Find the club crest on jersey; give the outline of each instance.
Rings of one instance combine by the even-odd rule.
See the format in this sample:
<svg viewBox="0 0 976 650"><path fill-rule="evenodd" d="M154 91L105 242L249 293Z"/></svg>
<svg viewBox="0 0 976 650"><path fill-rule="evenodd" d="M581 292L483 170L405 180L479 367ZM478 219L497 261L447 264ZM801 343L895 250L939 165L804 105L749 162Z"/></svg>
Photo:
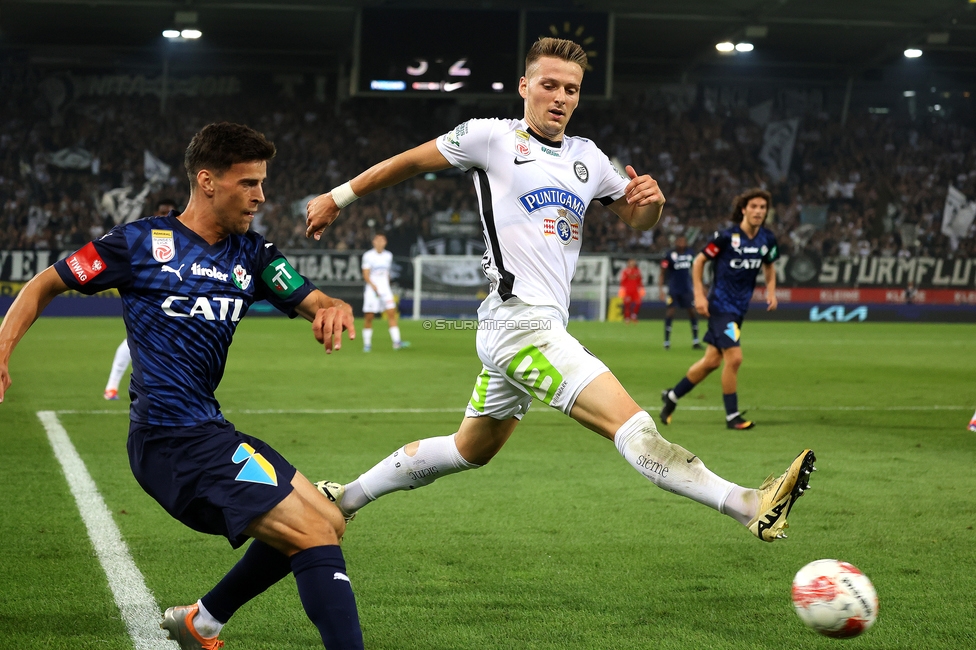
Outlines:
<svg viewBox="0 0 976 650"><path fill-rule="evenodd" d="M153 258L160 263L165 263L174 259L175 255L175 244L172 230L152 229L151 234L152 240L151 245Z"/></svg>
<svg viewBox="0 0 976 650"><path fill-rule="evenodd" d="M575 175L582 183L586 183L589 178L589 173L587 168L582 161L575 161L573 166Z"/></svg>
<svg viewBox="0 0 976 650"><path fill-rule="evenodd" d="M741 238L739 233L732 233L731 238L731 246L735 249L739 249L741 245Z"/></svg>
<svg viewBox="0 0 976 650"><path fill-rule="evenodd" d="M233 278L236 286L243 290L247 290L251 282L252 276L239 264L233 268Z"/></svg>
<svg viewBox="0 0 976 650"><path fill-rule="evenodd" d="M563 245L567 245L579 239L579 225L568 218L568 211L564 209L557 210L558 217L556 219L544 218L544 235L548 236L552 235L556 236Z"/></svg>

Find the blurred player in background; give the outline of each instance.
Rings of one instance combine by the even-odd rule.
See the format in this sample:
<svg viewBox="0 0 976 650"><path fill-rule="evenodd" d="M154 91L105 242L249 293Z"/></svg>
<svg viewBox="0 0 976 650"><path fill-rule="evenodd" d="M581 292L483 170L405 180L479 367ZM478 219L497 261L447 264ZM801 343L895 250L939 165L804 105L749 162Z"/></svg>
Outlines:
<svg viewBox="0 0 976 650"><path fill-rule="evenodd" d="M660 416L663 424L670 424L678 400L724 363L721 379L727 429L751 429L755 423L744 419L738 409L737 390L737 374L743 360L740 342L741 327L754 291L758 273L762 270L766 284L767 312L777 309L775 260L780 256L774 234L763 226L772 197L766 190L753 189L737 197L733 214L741 220L739 224L716 234L694 261L692 269L696 308L699 314L708 318L708 330L704 337L707 347L704 356L690 368L685 377L672 388L662 392L663 407ZM705 294L703 280L704 264L714 260L714 278L709 297Z"/></svg>
<svg viewBox="0 0 976 650"><path fill-rule="evenodd" d="M968 427L969 431L976 432L976 412L974 412L974 414L970 421L970 422Z"/></svg>
<svg viewBox="0 0 976 650"><path fill-rule="evenodd" d="M385 250L387 239L384 234L378 233L372 238L373 248L365 253L362 258L362 275L365 283L363 309L364 314L363 343L363 352L370 352L373 332L372 325L375 314L385 313L394 350L409 346L409 342L402 341L397 319L396 306L390 284L390 272L393 261L392 253Z"/></svg>
<svg viewBox="0 0 976 650"><path fill-rule="evenodd" d="M788 511L806 486L815 455L809 449L800 454L781 477L767 481L759 490L740 487L713 474L696 455L662 438L650 416L629 395L606 366L567 332L570 285L580 252L583 216L590 202L598 199L630 227L646 231L658 222L666 199L654 179L627 166L625 179L600 149L589 139L565 136L566 126L576 108L587 58L581 46L571 41L544 37L530 47L519 87L525 110L523 120L473 119L440 137L379 163L308 204L307 235L318 238L341 210L359 197L424 173L453 167L473 172L487 248L482 265L492 289L480 307L476 349L483 365L459 429L454 434L408 443L346 486L324 480L315 485L348 516L385 494L424 486L443 476L484 466L502 449L535 398L571 417L614 443L617 450L634 469L659 487L702 503L735 519L765 542L782 536Z"/></svg>
<svg viewBox="0 0 976 650"><path fill-rule="evenodd" d="M642 276L636 259L630 259L621 274L619 295L623 301L623 317L625 323L637 323L641 302L646 292L644 288Z"/></svg>
<svg viewBox="0 0 976 650"><path fill-rule="evenodd" d="M675 239L675 248L667 254L661 263L662 272L659 276L658 286L661 300L666 302L664 341L664 349L669 350L673 319L675 314L676 306L686 309L688 313L692 331L694 349L701 349L698 333L698 320L694 305L694 292L691 274L691 269L694 257L687 247L687 238L682 235ZM664 291L665 275L668 281L668 293Z"/></svg>
<svg viewBox="0 0 976 650"><path fill-rule="evenodd" d="M118 390L120 382L130 363L131 357L127 339L123 339L116 351L108 380L103 395L105 400L118 400ZM164 217L177 209L176 203L171 199L162 198L157 203L156 210L152 216L159 217Z"/></svg>
<svg viewBox="0 0 976 650"><path fill-rule="evenodd" d="M291 317L299 315L313 323L313 333L328 353L340 347L344 328L354 337L352 309L346 303L326 296L295 270L275 246L248 228L263 201L267 163L275 154L275 146L261 134L243 125L223 123L206 125L191 141L184 158L192 192L184 214L145 219L122 225L36 276L23 288L0 326L0 401L11 382L7 369L10 353L47 304L57 295L72 288L88 295L114 287L120 290L133 358L128 450L131 469L138 483L172 516L196 531L225 536L235 549L253 538L246 552L226 576L194 605L167 608L161 625L183 650L215 650L224 644L217 637L222 627L241 606L293 572L304 608L329 650L361 650L363 644L356 605L339 544L346 525L338 509L320 496L315 487L271 446L239 431L224 418L214 394L225 369L227 354L238 323L255 301L264 299ZM186 575L184 554L173 548L170 561L176 574Z"/></svg>

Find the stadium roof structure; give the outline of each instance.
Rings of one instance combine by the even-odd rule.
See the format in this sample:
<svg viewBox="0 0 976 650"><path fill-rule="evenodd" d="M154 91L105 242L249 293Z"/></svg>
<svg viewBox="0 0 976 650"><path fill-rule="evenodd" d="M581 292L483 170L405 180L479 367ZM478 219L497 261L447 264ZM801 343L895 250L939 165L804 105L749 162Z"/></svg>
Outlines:
<svg viewBox="0 0 976 650"><path fill-rule="evenodd" d="M922 50L921 65L941 76L965 83L976 75L976 0L816 0L590 0L528 4L505 0L479 1L476 8L486 10L611 11L615 26L613 56L617 79L654 81L739 80L835 83L853 79L881 79L885 71L909 65L903 52L909 47ZM351 59L357 9L365 7L456 9L458 3L441 0L422 2L362 2L353 0L5 0L0 3L0 52L42 65L137 66L157 61L164 48L176 68L198 66L202 60L221 68L323 70L333 71ZM166 46L160 32L173 26L181 11L205 33L198 42ZM720 42L753 43L753 51L722 55L714 46Z"/></svg>

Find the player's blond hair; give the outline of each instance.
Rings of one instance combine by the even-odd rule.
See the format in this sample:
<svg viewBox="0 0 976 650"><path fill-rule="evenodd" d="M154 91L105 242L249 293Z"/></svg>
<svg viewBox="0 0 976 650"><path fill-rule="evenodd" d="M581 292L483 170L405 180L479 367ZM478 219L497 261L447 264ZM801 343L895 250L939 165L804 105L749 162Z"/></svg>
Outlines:
<svg viewBox="0 0 976 650"><path fill-rule="evenodd" d="M588 58L586 53L580 45L570 40L547 37L541 37L530 48L526 56L525 65L526 72L537 60L543 57L552 57L578 64L585 72L588 64Z"/></svg>

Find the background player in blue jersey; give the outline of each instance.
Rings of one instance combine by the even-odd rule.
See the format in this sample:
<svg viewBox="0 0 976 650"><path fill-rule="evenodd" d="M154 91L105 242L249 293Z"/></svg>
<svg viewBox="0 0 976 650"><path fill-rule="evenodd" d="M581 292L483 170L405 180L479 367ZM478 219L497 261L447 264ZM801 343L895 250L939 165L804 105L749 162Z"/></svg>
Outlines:
<svg viewBox="0 0 976 650"><path fill-rule="evenodd" d="M123 339L116 351L108 380L103 395L105 400L118 400L118 389L122 378L129 366L131 358L127 340ZM157 207L152 216L166 216L177 209L175 201L163 198L157 201Z"/></svg>
<svg viewBox="0 0 976 650"><path fill-rule="evenodd" d="M71 288L88 294L114 287L120 291L133 364L128 449L131 469L139 484L174 517L199 532L226 536L235 548L255 538L237 565L195 605L167 609L162 625L184 650L211 650L222 646L216 635L238 608L290 573L294 573L303 607L329 650L363 648L356 605L339 545L346 524L338 508L320 496L313 485L267 443L236 430L221 414L214 392L221 379L235 328L252 303L263 298L291 317L299 315L313 322L313 333L328 353L341 347L342 330L354 337L352 310L346 303L326 296L298 274L273 244L248 228L264 198L267 163L275 154L275 146L246 125L210 124L193 138L184 156L192 194L183 215L150 218L120 226L39 274L20 293L0 326L0 402L11 383L7 363L15 346L52 298Z"/></svg>
<svg viewBox="0 0 976 650"><path fill-rule="evenodd" d="M708 330L704 338L707 345L705 355L691 367L685 377L671 389L662 392L663 406L660 417L663 424L670 424L678 400L724 363L721 380L727 427L731 429L750 429L755 423L744 419L738 409L737 396L737 374L742 362L740 342L741 327L752 297L758 273L762 269L766 283L766 299L768 312L777 308L777 300L775 295L776 277L773 264L779 255L774 234L763 226L772 196L762 189L753 189L736 198L734 215L742 221L736 226L716 234L694 261L692 270L696 310L703 316L708 317ZM703 280L704 264L709 260L713 261L714 278L709 296L705 295Z"/></svg>
<svg viewBox="0 0 976 650"><path fill-rule="evenodd" d="M698 332L698 323L697 314L694 307L694 293L691 272L694 256L688 248L686 236L681 235L675 239L675 248L667 254L661 263L662 272L659 276L659 289L661 300L666 302L664 345L665 350L670 349L670 339L676 307L680 307L688 311L693 337L693 349L701 349ZM668 292L664 291L665 276L667 274Z"/></svg>

